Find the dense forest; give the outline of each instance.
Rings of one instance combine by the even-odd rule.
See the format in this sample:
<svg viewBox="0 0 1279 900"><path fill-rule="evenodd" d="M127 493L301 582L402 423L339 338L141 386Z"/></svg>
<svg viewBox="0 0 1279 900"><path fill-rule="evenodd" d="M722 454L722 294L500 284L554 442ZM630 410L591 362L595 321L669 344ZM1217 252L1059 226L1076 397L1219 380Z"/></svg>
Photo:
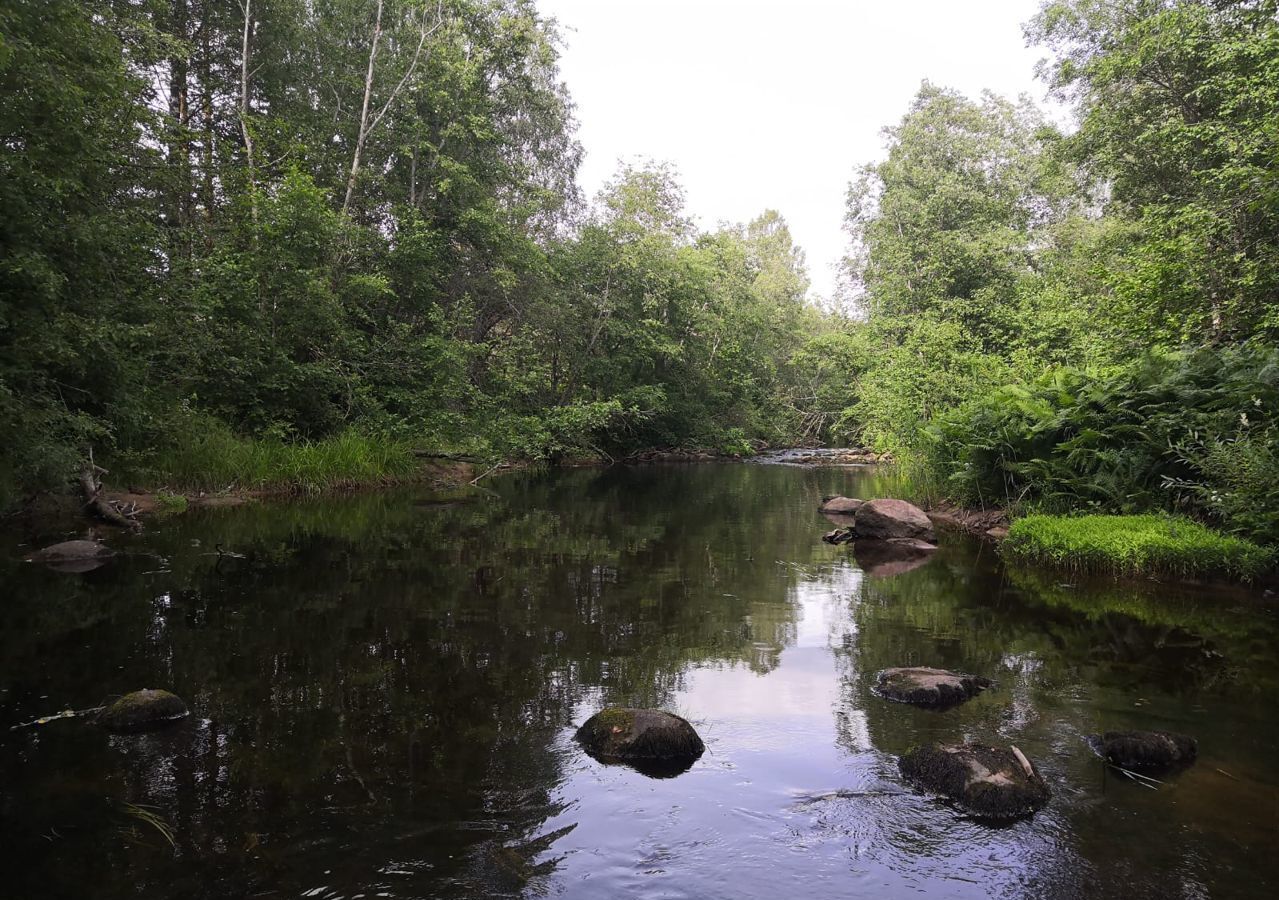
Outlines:
<svg viewBox="0 0 1279 900"><path fill-rule="evenodd" d="M804 258L778 211L764 210L751 222L704 232L691 223L673 167L624 165L597 198L579 196L573 102L557 71L557 27L528 0L1 0L0 30L0 493L6 506L70 480L91 451L130 478L174 487L296 479L299 452L373 479L405 473L416 449L499 459L615 458L650 447L705 447L742 455L765 443L859 443L890 451L956 501L1129 511L1176 508L1261 540L1279 541L1279 4L1273 0L1062 0L1044 4L1026 37L1051 53L1040 74L1076 120L1063 130L1027 99L971 98L927 82L887 136L886 158L861 170L847 192L849 247L839 304L810 300Z"/></svg>

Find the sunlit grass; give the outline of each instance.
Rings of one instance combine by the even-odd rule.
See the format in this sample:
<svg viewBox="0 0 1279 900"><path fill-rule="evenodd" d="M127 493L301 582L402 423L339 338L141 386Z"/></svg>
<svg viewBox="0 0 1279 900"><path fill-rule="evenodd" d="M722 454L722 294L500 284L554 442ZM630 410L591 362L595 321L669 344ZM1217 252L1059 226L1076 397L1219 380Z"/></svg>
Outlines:
<svg viewBox="0 0 1279 900"><path fill-rule="evenodd" d="M1226 576L1251 581L1275 564L1275 551L1234 536L1222 534L1186 518L1158 515L1123 516L1093 515L1072 517L1044 515L1033 515L1014 521L1000 550L1008 557L1018 561L1054 566L1080 572L1131 576L1162 575L1179 577Z"/></svg>
<svg viewBox="0 0 1279 900"><path fill-rule="evenodd" d="M409 479L418 468L418 462L407 442L350 431L319 441L287 442L277 439L245 439L222 428L208 428L178 440L127 469L129 479L181 491L282 490L309 493L338 488L390 483Z"/></svg>

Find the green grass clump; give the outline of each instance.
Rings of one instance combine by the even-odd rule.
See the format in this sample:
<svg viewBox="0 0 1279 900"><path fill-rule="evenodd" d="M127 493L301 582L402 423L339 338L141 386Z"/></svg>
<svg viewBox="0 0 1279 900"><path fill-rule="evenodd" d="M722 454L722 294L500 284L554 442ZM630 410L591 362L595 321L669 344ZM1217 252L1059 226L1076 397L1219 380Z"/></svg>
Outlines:
<svg viewBox="0 0 1279 900"><path fill-rule="evenodd" d="M420 468L409 444L394 439L348 431L323 440L290 442L274 438L247 439L234 434L223 426L198 428L149 455L142 464L128 467L131 478L147 483L162 484L181 490L277 490L313 493L329 489L390 483L408 479Z"/></svg>
<svg viewBox="0 0 1279 900"><path fill-rule="evenodd" d="M186 511L188 504L187 498L180 494L176 494L165 491L156 492L155 499L158 507L158 511L162 513L180 513Z"/></svg>
<svg viewBox="0 0 1279 900"><path fill-rule="evenodd" d="M1179 577L1225 576L1250 581L1275 564L1274 551L1241 538L1222 534L1186 518L1161 515L1092 515L1072 517L1045 515L1033 515L1014 521L1000 550L1011 560L1059 567L1078 572L1127 576L1160 575Z"/></svg>

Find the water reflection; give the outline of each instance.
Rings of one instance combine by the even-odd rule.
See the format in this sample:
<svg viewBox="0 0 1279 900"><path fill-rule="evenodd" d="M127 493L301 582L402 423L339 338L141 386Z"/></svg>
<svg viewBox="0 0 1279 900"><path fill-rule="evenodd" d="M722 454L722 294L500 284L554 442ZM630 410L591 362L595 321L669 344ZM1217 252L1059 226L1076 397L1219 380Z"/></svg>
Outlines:
<svg viewBox="0 0 1279 900"><path fill-rule="evenodd" d="M893 492L875 471L708 465L575 472L496 479L489 490L443 498L405 492L188 514L119 543L126 555L95 572L71 577L10 563L3 573L11 598L0 610L0 714L14 723L144 686L173 688L196 714L174 730L114 739L72 721L0 736L0 826L6 881L19 896L519 896L764 896L798 889L811 896L902 896L926 890L948 896L1244 896L1273 888L1273 864L1256 850L1276 843L1272 664L1279 646L1274 618L1244 597L1096 585L1063 586L1040 574L1003 571L986 547L952 537L920 567L870 578L851 548L822 545L821 495L879 496ZM964 821L900 784L893 757L921 740L1012 740L1038 763L1058 795L1034 820L996 831ZM708 744L704 758L680 777L659 781L588 759L571 740L573 729L603 704L664 707L692 721ZM1082 737L1095 730L1167 727L1199 736L1202 761L1159 793L1104 783ZM878 669L919 663L995 677L997 688L944 715L881 701L870 693ZM125 811L127 802L152 809L172 826L174 843ZM208 550L218 545L245 555L235 560Z"/></svg>

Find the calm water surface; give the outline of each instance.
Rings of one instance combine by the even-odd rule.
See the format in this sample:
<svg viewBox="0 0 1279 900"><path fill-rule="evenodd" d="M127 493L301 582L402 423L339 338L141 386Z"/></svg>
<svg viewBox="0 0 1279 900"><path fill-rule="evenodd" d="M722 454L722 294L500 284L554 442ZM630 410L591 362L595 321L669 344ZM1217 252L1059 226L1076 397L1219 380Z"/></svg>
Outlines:
<svg viewBox="0 0 1279 900"><path fill-rule="evenodd" d="M0 894L16 897L603 897L681 898L868 897L1272 897L1279 888L1279 620L1251 594L1160 585L1062 584L1061 576L1004 569L988 546L950 535L928 565L887 579L865 574L848 549L819 543L829 524L814 512L821 494L890 495L893 487L875 472L754 465L702 465L565 472L494 479L464 499L410 491L191 513L114 540L128 554L92 574L62 575L17 562L20 543L70 535L5 533L0 631L0 724L16 723L146 686L172 688L193 706L185 724L144 736L112 737L77 719L0 735ZM1044 812L1011 826L991 829L901 785L895 757L921 740L1013 742L1038 764L1055 793ZM665 706L696 723L708 752L688 773L662 781L586 758L571 741L574 728L604 703ZM1122 728L1180 729L1199 737L1201 761L1154 791L1105 773L1083 742L1089 732ZM933 664L993 676L999 686L963 707L939 714L884 702L869 693L877 669L900 664ZM171 830L173 845L138 809ZM216 544L247 557L218 559Z"/></svg>

